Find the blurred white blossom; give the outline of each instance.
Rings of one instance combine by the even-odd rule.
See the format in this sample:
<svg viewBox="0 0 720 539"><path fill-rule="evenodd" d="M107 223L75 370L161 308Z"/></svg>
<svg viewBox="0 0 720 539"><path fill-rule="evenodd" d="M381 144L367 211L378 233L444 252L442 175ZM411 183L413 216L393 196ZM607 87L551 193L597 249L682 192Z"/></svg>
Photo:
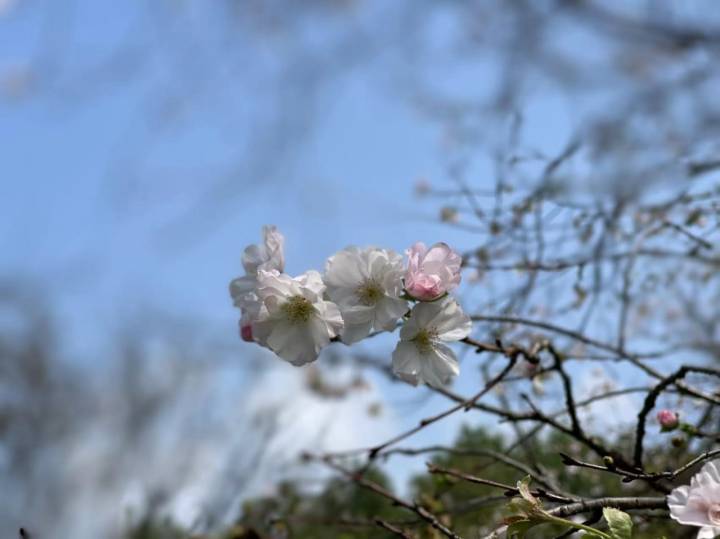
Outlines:
<svg viewBox="0 0 720 539"><path fill-rule="evenodd" d="M699 539L711 539L720 534L720 460L715 460L704 465L699 473L692 477L690 485L683 485L673 490L667 499L671 517L681 524L700 527L697 537Z"/></svg>

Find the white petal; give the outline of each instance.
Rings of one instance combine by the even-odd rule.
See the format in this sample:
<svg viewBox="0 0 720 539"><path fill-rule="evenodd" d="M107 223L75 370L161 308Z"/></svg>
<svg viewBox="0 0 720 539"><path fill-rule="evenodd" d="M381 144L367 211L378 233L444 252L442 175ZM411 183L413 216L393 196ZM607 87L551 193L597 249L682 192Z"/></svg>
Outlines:
<svg viewBox="0 0 720 539"><path fill-rule="evenodd" d="M360 256L360 252L357 247L351 246L337 253L329 258L326 263L325 281L329 287L340 288L356 288L369 276L366 269L366 264L363 264Z"/></svg>
<svg viewBox="0 0 720 539"><path fill-rule="evenodd" d="M346 308L352 308L358 304L358 299L355 288L343 287L337 287L327 286L327 294L330 300L339 305L341 309Z"/></svg>
<svg viewBox="0 0 720 539"><path fill-rule="evenodd" d="M344 322L340 311L338 307L335 303L321 300L314 304L314 306L319 316L328 327L328 334L330 338L337 336L341 331L344 326Z"/></svg>
<svg viewBox="0 0 720 539"><path fill-rule="evenodd" d="M414 343L404 341L400 341L393 352L392 357L392 368L393 372L397 377L416 387L421 380L420 375L422 367L420 356Z"/></svg>
<svg viewBox="0 0 720 539"><path fill-rule="evenodd" d="M294 326L288 322L284 321L280 321L272 325L267 337L266 342L269 348L280 355L280 351L284 350L290 339L294 338L296 332ZM261 324L260 327L268 327L268 326Z"/></svg>
<svg viewBox="0 0 720 539"><path fill-rule="evenodd" d="M375 307L375 320L374 325L377 330L393 331L397 324L398 320L404 316L408 309L407 301L398 298L386 297L378 302Z"/></svg>
<svg viewBox="0 0 720 539"><path fill-rule="evenodd" d="M472 327L472 321L462 310L460 306L454 299L445 298L443 308L433 322L434 326L437 330L439 334L439 338L444 341L455 341L460 340L466 337L470 334Z"/></svg>
<svg viewBox="0 0 720 539"><path fill-rule="evenodd" d="M706 463L702 468L700 473L702 473L709 477L711 481L720 485L720 460L715 460Z"/></svg>
<svg viewBox="0 0 720 539"><path fill-rule="evenodd" d="M375 248L377 254L371 265L371 276L374 278L381 278L388 273L393 272L398 272L401 280L404 269L402 256L393 250L391 249L379 249Z"/></svg>
<svg viewBox="0 0 720 539"><path fill-rule="evenodd" d="M266 261L266 253L264 248L257 245L249 245L244 251L242 257L242 264L247 274L254 275L257 273L258 267Z"/></svg>
<svg viewBox="0 0 720 539"><path fill-rule="evenodd" d="M410 315L410 320L414 321L418 328L427 328L431 326L434 319L442 308L442 301L436 302L421 302L416 304L413 308Z"/></svg>
<svg viewBox="0 0 720 539"><path fill-rule="evenodd" d="M698 498L690 487L684 486L673 490L668 497L668 504L671 518L682 524L688 525L703 526L713 524L708 520L707 510L703 500Z"/></svg>
<svg viewBox="0 0 720 539"><path fill-rule="evenodd" d="M300 295L300 288L298 283L289 276L273 270L271 271L259 270L257 278L257 294L262 299L272 296L277 296L287 298L296 295Z"/></svg>
<svg viewBox="0 0 720 539"><path fill-rule="evenodd" d="M254 292L256 285L256 278L253 276L243 276L232 280L229 286L230 294L236 307L239 307L244 297L248 294Z"/></svg>
<svg viewBox="0 0 720 539"><path fill-rule="evenodd" d="M368 247L362 252L361 257L365 262L365 268L367 272L367 276L381 280L385 273L393 268L389 263L389 255L386 250L375 247Z"/></svg>
<svg viewBox="0 0 720 539"><path fill-rule="evenodd" d="M708 526L700 529L697 536L697 539L715 539L720 533L720 527L712 527Z"/></svg>
<svg viewBox="0 0 720 539"><path fill-rule="evenodd" d="M323 294L325 291L326 287L319 272L314 270L310 270L296 278L296 279L303 291L302 295L312 302L322 299Z"/></svg>
<svg viewBox="0 0 720 539"><path fill-rule="evenodd" d="M421 377L425 383L438 387L449 383L455 377L459 374L459 366L454 353L450 348L441 344L437 344L433 348L432 352L422 356L423 361L422 366Z"/></svg>
<svg viewBox="0 0 720 539"><path fill-rule="evenodd" d="M382 275L372 277L379 282L387 295L394 298L399 298L404 293L403 278L403 269L401 265L396 266L398 267L391 266L391 268Z"/></svg>
<svg viewBox="0 0 720 539"><path fill-rule="evenodd" d="M355 324L346 323L342 333L342 341L348 345L356 343L365 338L371 333L372 327L372 320L368 320L368 321Z"/></svg>
<svg viewBox="0 0 720 539"><path fill-rule="evenodd" d="M317 359L320 347L316 344L307 324L298 324L288 329L281 326L275 330L268 341L269 347L279 356L297 367L311 362ZM282 331L283 335L278 335L276 342L280 346L276 347L271 344L273 335Z"/></svg>
<svg viewBox="0 0 720 539"><path fill-rule="evenodd" d="M329 344L331 338L335 336L336 334L332 328L319 316L314 316L308 321L306 330L310 339L314 344L315 352L319 352L321 348Z"/></svg>
<svg viewBox="0 0 720 539"><path fill-rule="evenodd" d="M670 494L667 497L668 505L686 505L689 497L690 487L686 485L683 485L672 490Z"/></svg>
<svg viewBox="0 0 720 539"><path fill-rule="evenodd" d="M714 477L715 471L714 467L710 467L706 464L691 480L691 493L690 500L692 501L693 496L698 497L702 499L716 502L720 501L720 483L717 482Z"/></svg>
<svg viewBox="0 0 720 539"><path fill-rule="evenodd" d="M414 342L400 341L393 352L392 368L396 376L413 385L424 383L438 387L447 384L459 373L459 367L453 351L444 345L438 345L426 353L420 353Z"/></svg>
<svg viewBox="0 0 720 539"><path fill-rule="evenodd" d="M363 324L367 322L372 322L374 317L374 310L371 306L359 305L355 305L350 307L341 308L342 318L346 324Z"/></svg>
<svg viewBox="0 0 720 539"><path fill-rule="evenodd" d="M284 271L284 236L279 232L275 226L263 226L264 243L265 249L266 260L262 265L263 269L269 270L272 269L282 272Z"/></svg>
<svg viewBox="0 0 720 539"><path fill-rule="evenodd" d="M414 325L413 329L401 330L401 339L406 340L411 339L417 332L417 328L431 329L438 332L439 339L445 341L453 341L462 339L469 335L472 325L470 318L465 315L459 305L454 299L448 297L441 300L430 302L420 302L413 307L410 316L410 320Z"/></svg>
<svg viewBox="0 0 720 539"><path fill-rule="evenodd" d="M275 270L282 272L284 268L284 237L277 230L276 226L263 226L263 245L250 245L244 251L242 257L242 264L247 274L251 276L255 276L259 270Z"/></svg>
<svg viewBox="0 0 720 539"><path fill-rule="evenodd" d="M418 304L412 309L411 313L410 318L404 321L400 331L400 336L401 340L406 341L410 341L416 337L421 328L415 316L414 315L418 306L424 304Z"/></svg>

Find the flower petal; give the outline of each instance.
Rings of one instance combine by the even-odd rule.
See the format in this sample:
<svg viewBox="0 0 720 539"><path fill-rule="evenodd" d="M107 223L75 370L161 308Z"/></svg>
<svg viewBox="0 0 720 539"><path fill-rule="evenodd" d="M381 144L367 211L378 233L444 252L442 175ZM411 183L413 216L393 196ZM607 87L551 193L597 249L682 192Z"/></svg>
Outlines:
<svg viewBox="0 0 720 539"><path fill-rule="evenodd" d="M421 381L420 375L422 368L421 360L414 343L405 341L400 341L393 352L392 357L392 369L394 374L402 380L416 387Z"/></svg>
<svg viewBox="0 0 720 539"><path fill-rule="evenodd" d="M715 527L707 526L704 527L698 532L697 539L715 539L720 533L720 527Z"/></svg>
<svg viewBox="0 0 720 539"><path fill-rule="evenodd" d="M462 310L458 302L451 298L446 298L441 310L436 317L433 322L439 334L439 338L444 341L455 341L460 340L466 337L470 334L472 327L472 321Z"/></svg>
<svg viewBox="0 0 720 539"><path fill-rule="evenodd" d="M356 343L365 338L371 333L373 325L372 319L352 325L346 321L342 334L342 341L348 345Z"/></svg>
<svg viewBox="0 0 720 539"><path fill-rule="evenodd" d="M408 309L407 301L397 298L385 297L376 304L374 326L376 330L394 331L399 319L407 313Z"/></svg>
<svg viewBox="0 0 720 539"><path fill-rule="evenodd" d="M673 490L667 499L671 517L678 522L685 525L704 526L711 524L708 518L707 509L701 498L699 500L692 488L685 485L677 488Z"/></svg>
<svg viewBox="0 0 720 539"><path fill-rule="evenodd" d="M357 288L369 275L367 271L367 265L362 263L359 249L354 246L350 246L332 256L326 261L325 278L325 282L329 288Z"/></svg>
<svg viewBox="0 0 720 539"><path fill-rule="evenodd" d="M256 287L256 277L247 275L245 276L236 278L231 281L229 287L230 294L236 307L240 307L246 295L253 293Z"/></svg>
<svg viewBox="0 0 720 539"><path fill-rule="evenodd" d="M421 376L424 382L430 385L437 387L448 384L455 377L459 374L459 365L453 351L446 345L438 344L433 347L432 351L423 357Z"/></svg>

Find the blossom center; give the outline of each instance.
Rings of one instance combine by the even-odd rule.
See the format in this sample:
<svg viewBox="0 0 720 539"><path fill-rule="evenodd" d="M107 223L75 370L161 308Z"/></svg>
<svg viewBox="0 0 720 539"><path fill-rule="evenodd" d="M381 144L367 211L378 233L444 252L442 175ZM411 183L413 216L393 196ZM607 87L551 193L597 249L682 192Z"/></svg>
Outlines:
<svg viewBox="0 0 720 539"><path fill-rule="evenodd" d="M416 335L413 340L420 354L428 354L433 350L434 346L434 342L437 338L438 334L436 330L423 328Z"/></svg>
<svg viewBox="0 0 720 539"><path fill-rule="evenodd" d="M375 280L366 280L356 291L356 295L362 305L371 306L376 304L384 295L382 288Z"/></svg>
<svg viewBox="0 0 720 539"><path fill-rule="evenodd" d="M708 511L708 518L713 525L720 525L720 503L714 503L709 506Z"/></svg>
<svg viewBox="0 0 720 539"><path fill-rule="evenodd" d="M296 323L307 322L313 313L314 309L312 304L305 298L301 296L294 296L282 305L282 310L288 320L292 323Z"/></svg>

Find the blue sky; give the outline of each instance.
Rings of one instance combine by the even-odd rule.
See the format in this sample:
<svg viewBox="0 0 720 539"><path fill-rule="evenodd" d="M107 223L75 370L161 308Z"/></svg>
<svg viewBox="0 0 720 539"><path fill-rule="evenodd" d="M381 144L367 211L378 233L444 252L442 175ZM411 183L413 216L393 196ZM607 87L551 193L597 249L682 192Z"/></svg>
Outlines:
<svg viewBox="0 0 720 539"><path fill-rule="evenodd" d="M348 244L381 244L401 251L416 240L458 242L463 238L436 224L438 207L420 202L412 195L414 182L421 177L442 183L442 163L438 155L438 134L434 127L417 116L372 69L352 72L332 83L322 99L309 136L294 141L293 152L270 177L237 178L238 192L227 205L220 196L216 207L201 204L197 218L187 214L188 203L215 180L216 164L228 151L210 123L199 121L194 129L159 135L148 132L144 98L152 80L144 80L116 88L85 103L65 102L51 91L0 103L0 147L3 153L3 181L0 188L0 238L3 246L3 275L18 275L39 287L58 307L77 341L87 346L105 331L97 331L98 323L110 329L119 317L137 315L136 309L151 305L233 328L234 314L228 301L226 282L241 270L239 259L244 246L258 240L261 225L276 223L287 237L288 271L321 268L326 257ZM2 57L7 64L23 63L29 33L17 31L34 14L29 6L18 5L10 20L0 22L15 32ZM133 175L135 165L160 161L159 169L171 171L160 177ZM76 41L92 40L93 34L107 29L78 27ZM112 3L113 14L103 13L106 19L115 19L123 4ZM186 180L186 169L194 171L194 179ZM108 39L96 34L97 43L104 44ZM70 56L81 65L85 58Z"/></svg>

